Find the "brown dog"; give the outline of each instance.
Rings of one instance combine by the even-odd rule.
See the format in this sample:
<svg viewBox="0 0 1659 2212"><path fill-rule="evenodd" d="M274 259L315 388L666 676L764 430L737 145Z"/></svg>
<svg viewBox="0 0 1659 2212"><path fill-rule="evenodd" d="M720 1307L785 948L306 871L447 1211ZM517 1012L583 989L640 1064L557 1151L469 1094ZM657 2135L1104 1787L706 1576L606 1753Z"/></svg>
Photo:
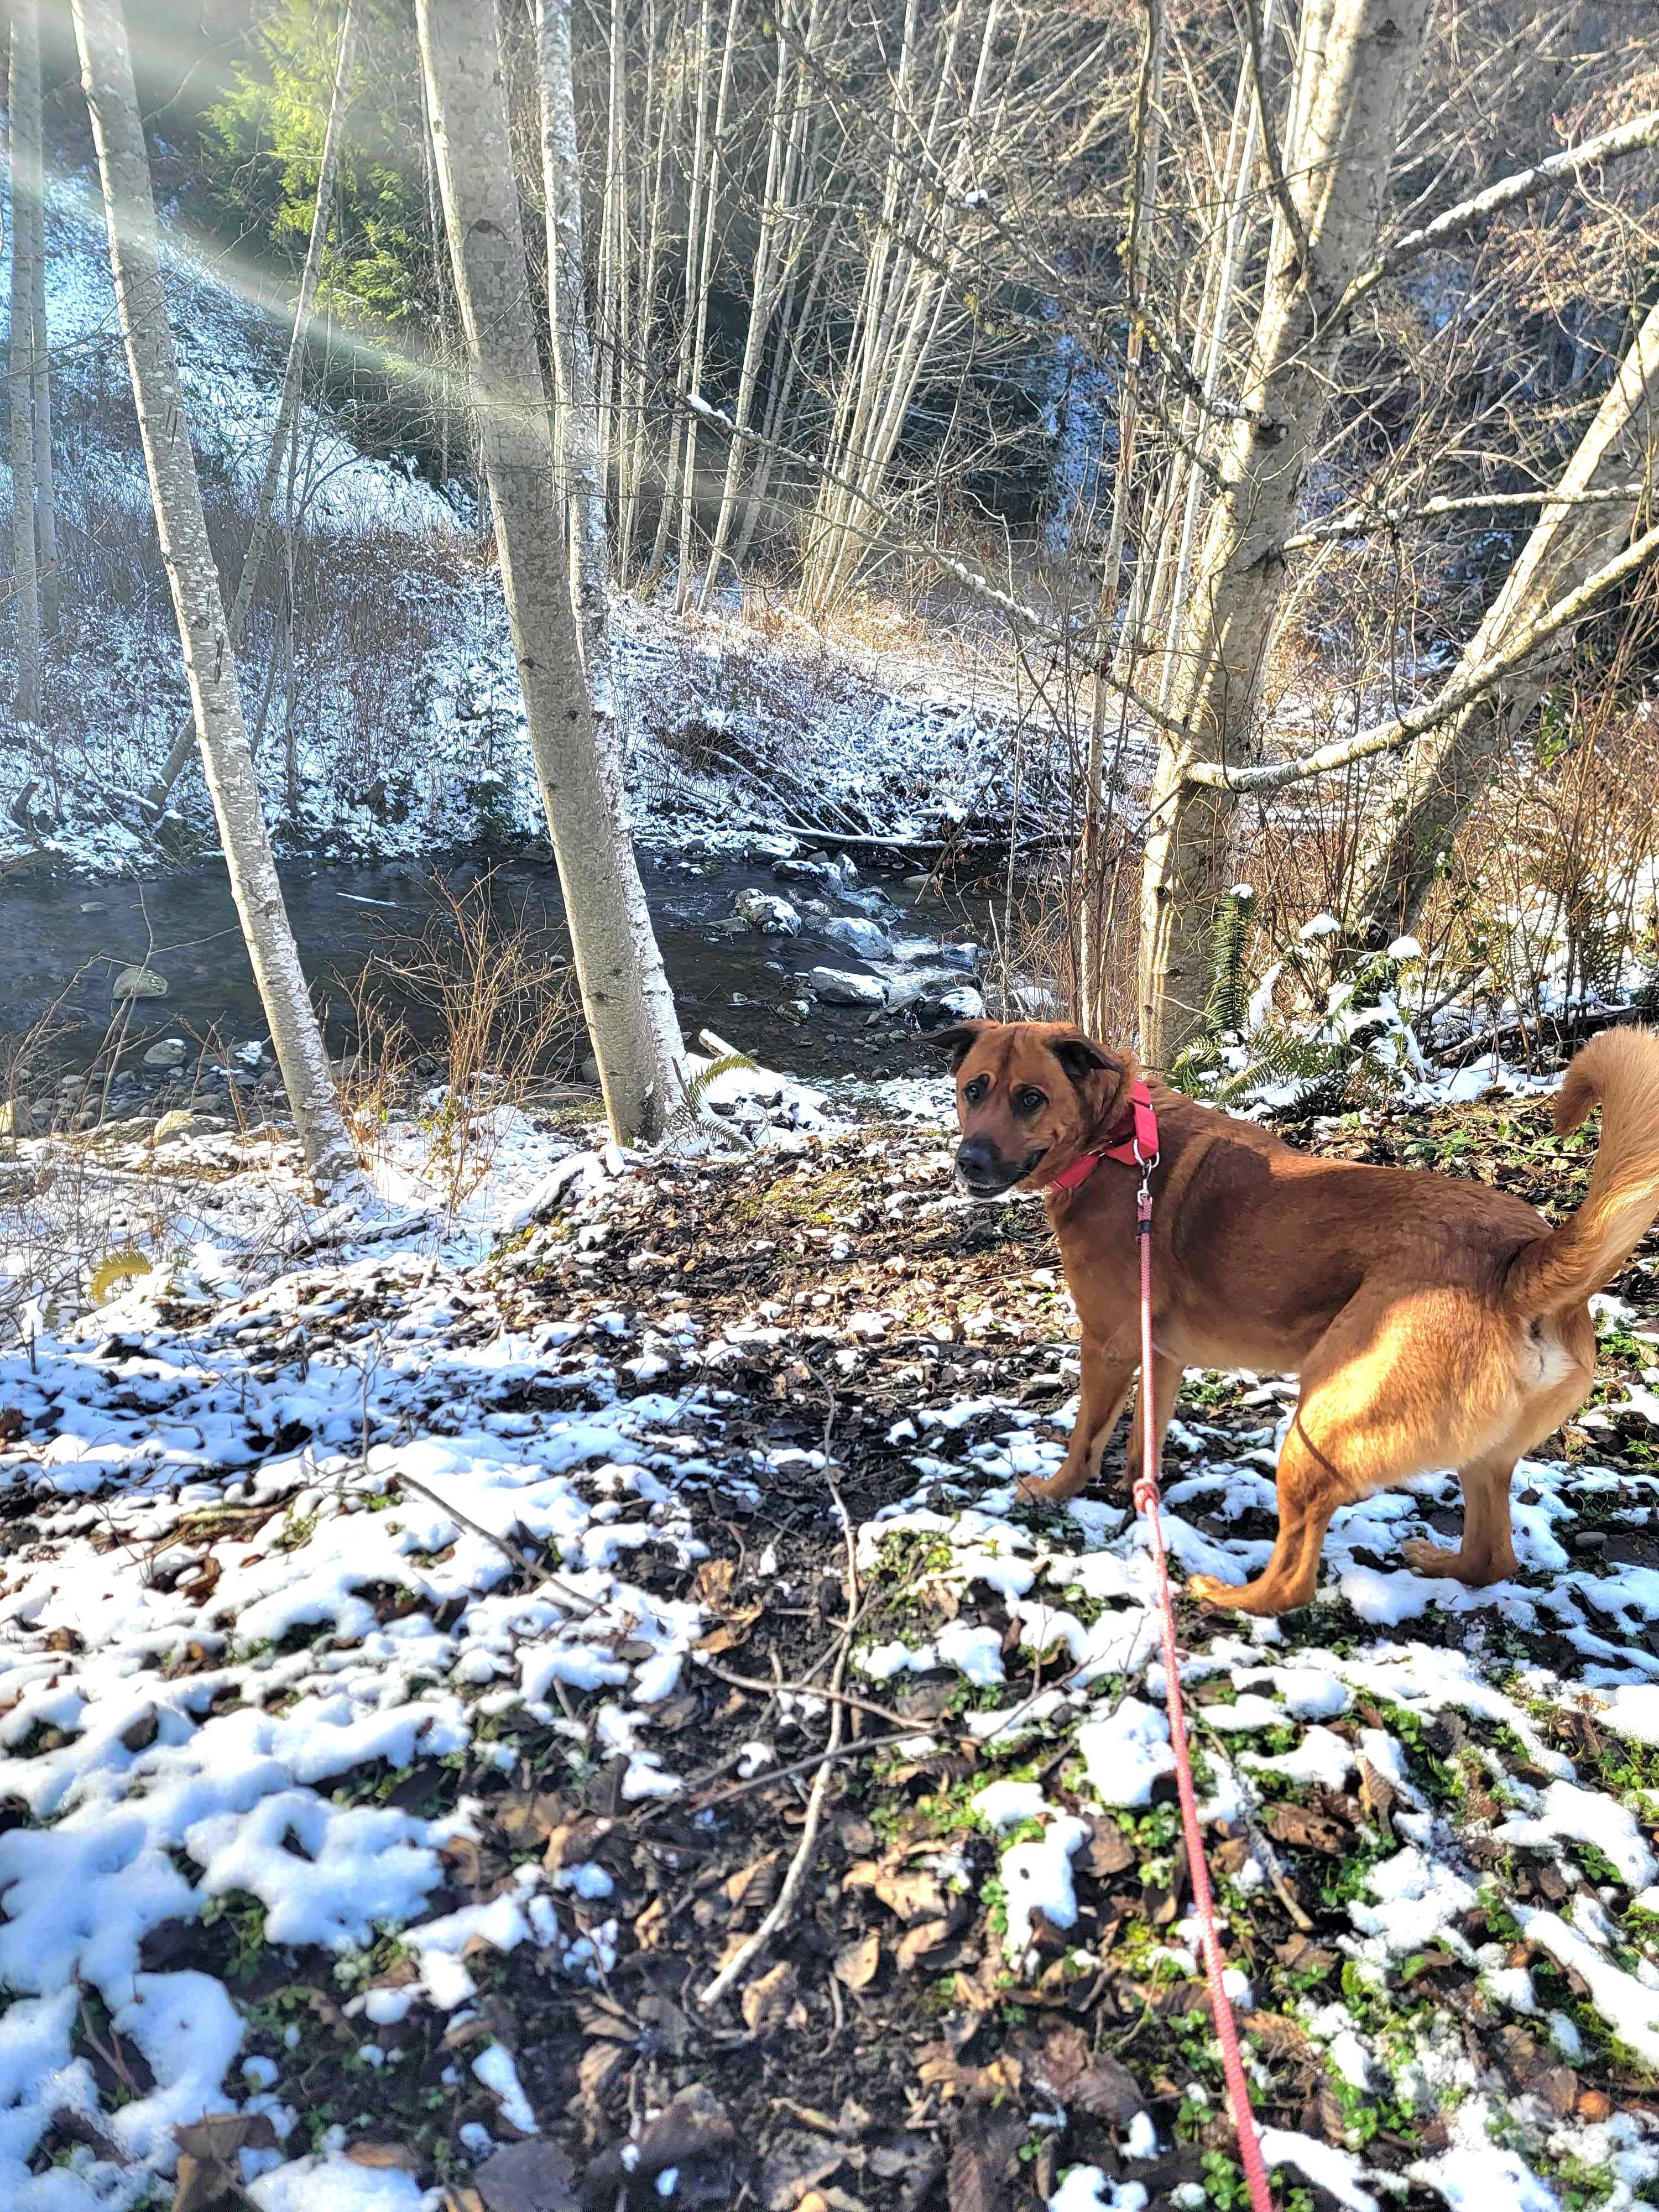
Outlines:
<svg viewBox="0 0 1659 2212"><path fill-rule="evenodd" d="M1278 1462L1279 1534L1266 1571L1242 1588L1194 1576L1188 1590L1210 1604L1271 1615L1312 1601L1324 1534L1336 1508L1437 1468L1458 1470L1466 1506L1461 1547L1413 1540L1401 1547L1410 1567L1482 1587L1514 1572L1509 1490L1514 1464L1581 1406L1593 1384L1595 1342L1587 1297L1618 1272L1659 1211L1659 1033L1631 1029L1605 1031L1574 1059L1555 1105L1557 1130L1571 1132L1602 1102L1602 1136L1583 1206L1558 1229L1504 1192L1432 1174L1300 1155L1270 1132L1154 1084L1161 1157L1153 1175L1154 1427L1160 1447L1187 1365L1297 1373L1300 1402ZM1075 1495L1094 1474L1139 1364L1134 1169L1103 1158L1073 1188L1055 1189L1056 1178L1119 1134L1137 1071L1133 1058L1061 1024L966 1023L936 1040L952 1052L961 1128L957 1176L973 1195L1043 1189L1082 1333L1079 1413L1063 1467L1053 1479L1024 1485L1030 1496L1059 1502ZM1138 1422L1127 1449L1131 1484L1141 1459Z"/></svg>

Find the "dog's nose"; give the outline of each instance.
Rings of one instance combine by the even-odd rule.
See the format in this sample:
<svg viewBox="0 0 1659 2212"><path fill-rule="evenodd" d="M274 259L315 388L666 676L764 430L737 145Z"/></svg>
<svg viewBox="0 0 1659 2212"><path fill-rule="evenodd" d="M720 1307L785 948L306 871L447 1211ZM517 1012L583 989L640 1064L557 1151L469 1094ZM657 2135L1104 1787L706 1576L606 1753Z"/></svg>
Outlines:
<svg viewBox="0 0 1659 2212"><path fill-rule="evenodd" d="M963 1181L972 1189L1000 1190L1008 1180L1006 1165L991 1142L985 1138L969 1138L960 1143L956 1157L957 1170Z"/></svg>

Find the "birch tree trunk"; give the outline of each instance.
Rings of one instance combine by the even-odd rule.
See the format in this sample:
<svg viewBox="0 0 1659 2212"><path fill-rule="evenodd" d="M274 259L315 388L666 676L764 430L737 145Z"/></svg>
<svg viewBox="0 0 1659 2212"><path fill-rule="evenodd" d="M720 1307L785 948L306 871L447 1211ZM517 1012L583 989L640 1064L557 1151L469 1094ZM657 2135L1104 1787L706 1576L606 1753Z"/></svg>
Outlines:
<svg viewBox="0 0 1659 2212"><path fill-rule="evenodd" d="M1558 500L1544 506L1524 548L1449 679L1453 683L1481 665L1618 553L1630 536L1640 504L1651 505L1659 452L1659 308L1654 307L1641 325L1556 489ZM1367 823L1355 861L1349 928L1360 942L1385 944L1415 925L1440 863L1482 789L1507 757L1513 733L1533 709L1571 644L1571 631L1559 631L1550 648L1411 748L1396 791ZM1616 500L1584 497L1630 485L1647 486L1646 495Z"/></svg>
<svg viewBox="0 0 1659 2212"><path fill-rule="evenodd" d="M449 0L416 0L420 46L454 276L472 367L484 469L532 753L556 859L580 987L613 1134L621 1141L657 1134L683 1097L682 1041L628 833L625 798L617 750L598 744L566 583L552 447L508 136L501 63L491 13L456 9Z"/></svg>
<svg viewBox="0 0 1659 2212"><path fill-rule="evenodd" d="M12 582L17 654L14 707L19 721L33 726L40 720L43 644L36 535L36 446L33 410L38 343L35 323L36 266L42 252L41 216L43 173L39 33L36 0L16 0L12 13L9 89L12 239L9 363L9 459L11 475Z"/></svg>
<svg viewBox="0 0 1659 2212"><path fill-rule="evenodd" d="M238 914L306 1161L319 1189L338 1185L356 1173L353 1150L288 917L270 846L240 698L236 666L205 524L167 308L152 191L120 0L72 0L76 33L102 183L116 299L163 558L175 611L206 776Z"/></svg>
<svg viewBox="0 0 1659 2212"><path fill-rule="evenodd" d="M580 177L574 87L570 0L535 0L551 334L557 385L557 416L566 499L571 598L599 743L603 750L617 741L608 641L609 549L605 468L599 435L595 374L586 304Z"/></svg>
<svg viewBox="0 0 1659 2212"><path fill-rule="evenodd" d="M59 559L55 506L55 480L52 453L50 357L46 283L44 131L41 132L40 174L40 195L35 215L33 313L33 370L31 395L34 454L34 479L38 586L44 636L55 636L59 626Z"/></svg>
<svg viewBox="0 0 1659 2212"><path fill-rule="evenodd" d="M302 392L305 351L322 265L344 142L343 115L356 39L356 0L346 0L307 253L301 272L276 419L256 498L249 539L229 619L228 635L233 653L241 648L255 592L275 538L278 487L298 420ZM194 738L194 723L188 719L180 726L167 758L143 798L151 817L159 816L190 757Z"/></svg>
<svg viewBox="0 0 1659 2212"><path fill-rule="evenodd" d="M1194 564L1191 603L1170 647L1176 658L1168 711L1182 733L1163 737L1152 789L1142 880L1139 995L1143 1058L1165 1066L1204 1021L1213 907L1228 878L1232 795L1187 779L1191 762L1247 759L1255 746L1261 672L1287 575L1284 542L1291 535L1346 322L1337 308L1376 249L1382 198L1401 112L1422 50L1427 0L1311 0L1304 14L1285 155L1291 172L1275 210L1260 313L1242 396L1244 410L1220 453L1221 486Z"/></svg>

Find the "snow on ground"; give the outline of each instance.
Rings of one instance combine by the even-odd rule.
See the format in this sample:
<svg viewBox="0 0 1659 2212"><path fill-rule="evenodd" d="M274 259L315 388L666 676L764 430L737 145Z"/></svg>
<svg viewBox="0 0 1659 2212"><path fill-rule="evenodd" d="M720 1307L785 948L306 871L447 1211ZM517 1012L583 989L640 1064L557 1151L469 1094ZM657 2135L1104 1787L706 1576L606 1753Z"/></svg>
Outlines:
<svg viewBox="0 0 1659 2212"><path fill-rule="evenodd" d="M802 1566L779 1568L777 1487L821 1480L822 1451L768 1438L768 1375L820 1373L833 1389L848 1483L860 1419L885 1472L860 1487L855 1553L872 1625L853 1649L861 1695L909 1711L902 1772L974 1744L960 1827L896 1877L879 1853L841 1883L921 1960L982 1913L989 1978L1042 2010L1128 1969L1173 2002L1197 1971L1166 1804L1170 1759L1146 1531L1105 1497L1033 1516L1013 1486L1060 1458L1071 1381L1068 1317L1051 1267L968 1267L985 1222L951 1194L939 1130L843 1134L779 1130L757 1228L732 1236L761 1170L702 1159L639 1161L509 1127L495 1181L450 1217L404 1168L376 1236L301 1204L287 1148L235 1170L233 1139L202 1139L179 1256L92 1313L33 1305L0 1362L0 2182L18 2212L143 2205L175 2164L178 2128L220 2112L264 2124L233 2157L256 2205L416 2207L422 2178L352 2164L428 2022L453 2053L434 2127L452 2173L566 2119L502 2026L501 1978L525 1961L558 2004L611 2002L647 1954L624 1858L590 1844L480 1872L505 1801L606 1771L615 1825L702 1802L707 1746L679 1733L732 1635L731 1514L745 1515L764 1601L799 1606ZM1480 1594L1409 1573L1398 1545L1455 1494L1448 1478L1351 1508L1333 1526L1319 1605L1278 1626L1187 1619L1185 1668L1219 1886L1260 2091L1303 2120L1267 2136L1282 2181L1362 2209L1412 2190L1449 2205L1622 2206L1656 2191L1659 2131L1644 2087L1659 2065L1659 1568L1604 1558L1605 1533L1647 1522L1659 1476L1537 1460L1517 1473L1517 1581ZM1191 1376L1166 1480L1166 1538L1179 1566L1242 1579L1266 1556L1273 1443L1294 1392L1277 1378ZM1145 2101L1115 2126L1088 2122L1027 2055L997 2077L1036 2133L1093 2125L1088 2160L1046 2158L1053 2203L1132 2204L1144 2173L1165 2191L1209 2125L1201 2031L1182 2069L1112 2033ZM750 1778L811 1751L824 1723L820 1698L749 1700L724 1765ZM975 1999L911 2096L908 2144L957 2127ZM254 1972L270 1958L330 2027L352 2102L316 2106L314 2044ZM816 2021L833 1986L807 1944L799 1987ZM1264 1936L1287 1891L1316 1936ZM720 1852L729 1816L702 1810L681 1832ZM1145 1918L1109 1898L1111 1870L1126 1868ZM617 2124L588 2100L585 2155ZM802 2050L804 2014L765 2062Z"/></svg>
<svg viewBox="0 0 1659 2212"><path fill-rule="evenodd" d="M279 843L324 854L424 858L433 850L545 836L497 573L481 559L465 493L426 483L408 457L374 458L357 449L347 425L307 408L295 520L324 580L307 592L332 623L307 645L302 620L295 698L298 808L271 804ZM680 622L664 606L618 599L614 628L617 690L630 740L638 830L647 842L739 850L754 833L801 824L928 837L970 822L1005 820L1016 776L1006 690L951 666L911 667L884 648L842 648L787 623L785 635L738 611ZM47 720L57 738L49 776L0 702L0 785L15 793L33 781L33 830L0 811L0 862L36 846L91 873L154 866L159 855L135 804L170 746L186 703L116 322L95 177L55 182L47 216L47 315L54 359L57 482L72 623L48 654ZM288 329L283 307L251 271L173 228L164 234L169 305L205 500L224 535L243 534L276 416ZM178 787L169 851L211 843L207 799L193 766ZM243 656L252 716L275 640L262 617ZM1027 823L1054 796L1029 758L1022 769ZM116 556L86 549L131 532L139 545ZM0 457L0 501L9 504L9 476ZM0 251L0 306L9 264Z"/></svg>

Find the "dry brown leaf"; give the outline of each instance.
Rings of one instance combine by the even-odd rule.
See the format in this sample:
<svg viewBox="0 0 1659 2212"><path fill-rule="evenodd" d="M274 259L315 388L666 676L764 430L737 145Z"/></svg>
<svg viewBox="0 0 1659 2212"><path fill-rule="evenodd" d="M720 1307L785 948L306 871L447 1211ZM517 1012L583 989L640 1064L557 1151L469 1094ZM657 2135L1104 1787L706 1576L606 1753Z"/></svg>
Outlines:
<svg viewBox="0 0 1659 2212"><path fill-rule="evenodd" d="M611 1830L611 1822L591 1815L582 1815L560 1823L548 1832L542 1862L548 1873L557 1873L568 1865L582 1863L592 1856L594 1848Z"/></svg>
<svg viewBox="0 0 1659 2212"><path fill-rule="evenodd" d="M736 1562L729 1559L710 1559L700 1564L695 1580L696 1595L702 1604L716 1611L724 1610L729 1601L736 1575Z"/></svg>
<svg viewBox="0 0 1659 2212"><path fill-rule="evenodd" d="M947 2200L950 2212L1006 2212L1012 2200L1008 2178L1026 2130L1024 2120L1016 2115L1006 2115L981 2123L968 2132L953 2149L947 2170Z"/></svg>
<svg viewBox="0 0 1659 2212"><path fill-rule="evenodd" d="M350 2161L367 2168L398 2170L414 2175L421 2170L422 2161L418 2154L406 2144L362 2142L349 2146L344 2154Z"/></svg>
<svg viewBox="0 0 1659 2212"><path fill-rule="evenodd" d="M773 1850L735 1871L720 1886L721 1893L734 1910L767 1906L775 1894L780 1881L781 1850Z"/></svg>
<svg viewBox="0 0 1659 2212"><path fill-rule="evenodd" d="M917 2076L924 2087L937 2087L946 2095L959 2096L969 2103L991 2102L1000 2096L1018 2096L1024 2074L1020 2060L1009 2051L1000 2052L985 2066L964 2065L945 2043L927 2046L916 2055Z"/></svg>
<svg viewBox="0 0 1659 2212"><path fill-rule="evenodd" d="M881 1945L878 1935L872 1929L844 1948L836 1956L832 1970L837 1980L847 1989L856 1991L866 1988L879 1969L881 1959Z"/></svg>
<svg viewBox="0 0 1659 2212"><path fill-rule="evenodd" d="M579 2199L573 2162L562 2148L545 2136L537 2136L495 2151L476 2172L477 2194L483 2212L577 2212Z"/></svg>
<svg viewBox="0 0 1659 2212"><path fill-rule="evenodd" d="M173 2134L179 2150L173 2212L214 2212L245 2203L238 2155L244 2148L267 2149L276 2147L275 2130L269 2116L225 2112L205 2115L200 2121L174 2127Z"/></svg>
<svg viewBox="0 0 1659 2212"><path fill-rule="evenodd" d="M1288 1801L1279 1801L1264 1810L1261 1826L1274 1841L1291 1846L1310 1849L1328 1856L1344 1856L1352 1844L1352 1833L1345 1825L1329 1815Z"/></svg>
<svg viewBox="0 0 1659 2212"><path fill-rule="evenodd" d="M948 1917L950 1905L937 1875L926 1869L902 1871L884 1862L866 1861L848 1869L843 1887L851 1888L867 1887L905 1923Z"/></svg>
<svg viewBox="0 0 1659 2212"><path fill-rule="evenodd" d="M765 2033L785 2024L795 2007L798 1972L793 1963L785 1960L743 1990L741 2008L746 2026L755 2033Z"/></svg>
<svg viewBox="0 0 1659 2212"><path fill-rule="evenodd" d="M578 2083L584 2101L599 2103L610 2086L630 2063L630 2053L624 2046L609 2040L596 2040L589 2044L578 2064Z"/></svg>
<svg viewBox="0 0 1659 2212"><path fill-rule="evenodd" d="M495 1802L492 1808L494 1820L512 1849L528 1851L541 1848L550 1834L569 1820L574 1810L568 1800L555 1791L515 1791Z"/></svg>
<svg viewBox="0 0 1659 2212"><path fill-rule="evenodd" d="M902 1971L911 1972L923 1957L941 1947L950 1937L953 1925L950 1919L935 1919L920 1923L908 1929L896 1948L896 1962Z"/></svg>
<svg viewBox="0 0 1659 2212"><path fill-rule="evenodd" d="M1133 1849L1115 1820L1097 1818L1091 1822L1089 1840L1081 1856L1073 1863L1100 1879L1127 1870L1136 1863Z"/></svg>
<svg viewBox="0 0 1659 2212"><path fill-rule="evenodd" d="M1119 2124L1125 2124L1146 2106L1146 2096L1128 2068L1113 2057L1103 2056L1096 2057L1064 2093L1066 2102L1095 2118Z"/></svg>

